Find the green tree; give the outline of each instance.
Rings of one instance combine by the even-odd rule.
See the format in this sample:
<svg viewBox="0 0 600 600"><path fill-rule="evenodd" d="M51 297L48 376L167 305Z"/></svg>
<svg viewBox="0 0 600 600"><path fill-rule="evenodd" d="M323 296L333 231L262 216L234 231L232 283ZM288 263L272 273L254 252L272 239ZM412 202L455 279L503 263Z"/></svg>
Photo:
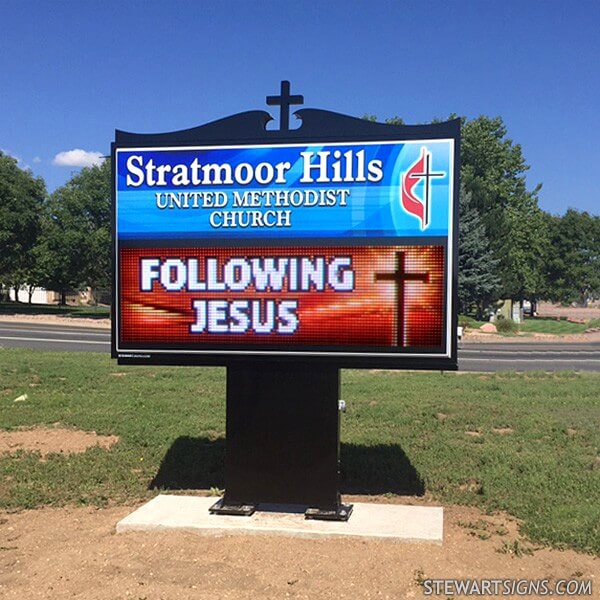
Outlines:
<svg viewBox="0 0 600 600"><path fill-rule="evenodd" d="M584 305L591 299L600 297L600 217L570 209L561 217L553 216L549 218L550 242L547 253L548 298L554 301L568 303L576 301Z"/></svg>
<svg viewBox="0 0 600 600"><path fill-rule="evenodd" d="M489 233L493 233L498 217L508 205L511 198L523 195L526 191L525 173L529 168L525 161L520 145L507 138L507 129L501 117L480 116L470 121L463 117L461 135L461 179L467 191L472 191L477 202L476 207L484 218Z"/></svg>
<svg viewBox="0 0 600 600"><path fill-rule="evenodd" d="M392 125L403 125L404 121L400 116L396 116L385 119L385 124ZM363 119L374 123L378 122L376 115L369 114L365 114L362 118Z"/></svg>
<svg viewBox="0 0 600 600"><path fill-rule="evenodd" d="M55 191L49 199L40 243L36 249L39 270L46 287L60 292L63 304L68 290L88 286L92 288L107 287L110 281L110 208L111 204L110 181L110 161L104 161L102 165L84 169L63 186Z"/></svg>
<svg viewBox="0 0 600 600"><path fill-rule="evenodd" d="M545 264L549 239L547 224L547 216L538 206L536 194L526 192L510 198L503 212L501 225L503 233L496 242L496 255L499 260L499 275L502 282L501 291L502 298L508 298L522 302L527 299L536 302L547 293L547 284L545 273L546 269Z"/></svg>
<svg viewBox="0 0 600 600"><path fill-rule="evenodd" d="M529 168L526 162L520 145L507 138L507 129L501 117L481 116L470 121L463 119L461 150L461 179L465 189L473 194L475 206L485 226L490 246L498 265L498 274L501 284L497 289L499 297L522 301L528 299L535 301L543 294L546 288L544 263L548 241L545 215L538 205L538 195L541 185L529 192L526 185L526 173Z"/></svg>
<svg viewBox="0 0 600 600"><path fill-rule="evenodd" d="M459 312L466 315L475 306L478 319L482 319L486 309L496 297L500 284L497 271L499 261L495 258L486 235L485 227L476 208L471 192L467 192L461 185L460 204L459 234L458 279L458 290Z"/></svg>
<svg viewBox="0 0 600 600"><path fill-rule="evenodd" d="M46 195L46 189L43 179L34 177L30 171L21 169L14 158L0 152L0 283L18 289L23 283L32 283L34 262L33 248L39 235L41 214Z"/></svg>

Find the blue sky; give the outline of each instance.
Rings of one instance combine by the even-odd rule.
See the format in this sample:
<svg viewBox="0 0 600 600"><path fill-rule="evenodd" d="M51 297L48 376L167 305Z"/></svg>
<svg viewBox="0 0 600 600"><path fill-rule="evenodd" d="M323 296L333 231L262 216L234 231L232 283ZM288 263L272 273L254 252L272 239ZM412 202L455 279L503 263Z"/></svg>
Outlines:
<svg viewBox="0 0 600 600"><path fill-rule="evenodd" d="M521 144L530 168L527 179L530 188L541 182L540 205L549 212L562 213L570 206L600 215L600 146L595 136L600 132L600 4L597 0L407 1L232 1L2 0L0 8L0 148L43 177L51 191L66 182L80 162L108 152L116 129L140 132L160 132L187 128L245 110L266 108L265 95L278 93L280 79L290 79L293 93L303 93L306 107L323 108L357 116L373 113L381 120L398 114L411 124L457 113L471 118L481 114L503 117L511 139ZM80 148L84 153L62 154Z"/></svg>

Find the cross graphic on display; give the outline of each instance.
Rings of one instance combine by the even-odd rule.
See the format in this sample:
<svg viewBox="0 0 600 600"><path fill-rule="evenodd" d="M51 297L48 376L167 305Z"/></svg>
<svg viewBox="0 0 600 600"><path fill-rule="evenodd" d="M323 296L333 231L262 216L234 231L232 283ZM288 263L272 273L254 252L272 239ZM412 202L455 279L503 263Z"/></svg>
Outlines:
<svg viewBox="0 0 600 600"><path fill-rule="evenodd" d="M425 150L424 153L425 163L423 173L412 173L408 176L411 178L421 178L425 180L424 183L425 196L424 203L424 226L426 227L429 223L429 212L431 185L430 180L434 178L444 177L447 174L443 172L433 172L430 170L431 166L431 153Z"/></svg>
<svg viewBox="0 0 600 600"><path fill-rule="evenodd" d="M396 271L389 273L375 273L375 281L394 282L396 286L397 306L397 336L396 345L404 347L404 337L405 329L404 325L405 319L405 282L416 281L424 283L429 283L429 273L407 273L405 269L405 253L401 251L396 252Z"/></svg>
<svg viewBox="0 0 600 600"><path fill-rule="evenodd" d="M280 130L285 131L289 130L289 111L290 105L300 105L304 103L304 99L302 95L290 95L290 82L286 80L281 82L281 90L279 96L267 96L266 101L268 105L280 105Z"/></svg>

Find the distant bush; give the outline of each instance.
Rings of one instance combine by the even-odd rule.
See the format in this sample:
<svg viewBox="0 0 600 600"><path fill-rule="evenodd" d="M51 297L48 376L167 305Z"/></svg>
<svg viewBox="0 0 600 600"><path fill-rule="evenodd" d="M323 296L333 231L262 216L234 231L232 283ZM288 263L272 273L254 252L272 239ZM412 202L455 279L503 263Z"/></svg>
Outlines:
<svg viewBox="0 0 600 600"><path fill-rule="evenodd" d="M586 325L586 329L591 329L600 328L600 318L594 318L596 319L591 319Z"/></svg>
<svg viewBox="0 0 600 600"><path fill-rule="evenodd" d="M495 323L498 333L514 333L518 332L519 328L517 323L510 319L502 318L504 317L499 316Z"/></svg>

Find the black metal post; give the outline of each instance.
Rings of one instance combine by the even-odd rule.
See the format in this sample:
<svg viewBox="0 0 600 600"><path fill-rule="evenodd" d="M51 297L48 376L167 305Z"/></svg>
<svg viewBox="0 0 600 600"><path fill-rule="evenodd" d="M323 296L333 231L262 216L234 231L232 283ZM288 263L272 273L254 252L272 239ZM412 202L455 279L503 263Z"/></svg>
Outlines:
<svg viewBox="0 0 600 600"><path fill-rule="evenodd" d="M309 518L347 520L352 508L341 504L339 490L339 413L338 406L340 383L339 369L335 367L294 363L253 363L227 367L227 397L225 497L210 509L212 513L250 515L260 503L305 505L308 509L305 515Z"/></svg>

